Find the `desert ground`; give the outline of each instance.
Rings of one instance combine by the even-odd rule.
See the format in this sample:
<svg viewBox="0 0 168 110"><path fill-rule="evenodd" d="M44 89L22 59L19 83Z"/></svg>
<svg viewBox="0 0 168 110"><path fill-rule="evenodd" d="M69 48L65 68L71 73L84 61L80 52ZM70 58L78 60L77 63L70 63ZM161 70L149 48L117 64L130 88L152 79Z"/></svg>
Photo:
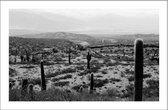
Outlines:
<svg viewBox="0 0 168 110"><path fill-rule="evenodd" d="M134 40L136 39L104 39L80 40L68 39L34 38L24 38L20 37L10 36L9 39L9 82L11 85L9 88L9 100L12 101L52 101L119 101L132 101L134 92ZM143 101L159 101L159 45L158 40L148 39L144 39L144 52L143 95ZM22 85L22 79L28 79L29 84L33 84L34 98L30 99L28 95L24 97L20 94ZM40 61L43 60L44 64L44 70L47 88L47 91L41 91L41 74ZM94 76L94 91L91 95L89 92L90 88L90 76L92 73ZM91 55L90 70L87 69L87 57L88 51ZM70 65L69 62L69 55L70 53ZM20 59L22 55L23 59ZM71 50L69 53L69 48Z"/></svg>

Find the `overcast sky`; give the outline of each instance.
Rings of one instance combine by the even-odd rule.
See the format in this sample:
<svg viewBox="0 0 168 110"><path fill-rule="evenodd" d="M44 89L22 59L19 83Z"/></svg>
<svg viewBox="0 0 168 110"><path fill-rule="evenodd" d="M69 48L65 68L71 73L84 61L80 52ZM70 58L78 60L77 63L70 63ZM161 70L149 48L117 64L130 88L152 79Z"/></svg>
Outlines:
<svg viewBox="0 0 168 110"><path fill-rule="evenodd" d="M11 9L9 15L9 25L10 29L26 29L38 31L71 31L78 32L76 31L90 33L117 34L121 33L125 34L134 33L151 33L158 34L159 32L159 10L155 9L27 9L29 10L23 9Z"/></svg>
<svg viewBox="0 0 168 110"><path fill-rule="evenodd" d="M155 15L158 16L159 12L159 10L157 9L34 9L32 10L21 10L23 11L27 11L38 12L36 13L41 12L48 12L58 14L65 15L80 19L87 18L95 17L96 16L110 14L114 14L124 16L151 16Z"/></svg>

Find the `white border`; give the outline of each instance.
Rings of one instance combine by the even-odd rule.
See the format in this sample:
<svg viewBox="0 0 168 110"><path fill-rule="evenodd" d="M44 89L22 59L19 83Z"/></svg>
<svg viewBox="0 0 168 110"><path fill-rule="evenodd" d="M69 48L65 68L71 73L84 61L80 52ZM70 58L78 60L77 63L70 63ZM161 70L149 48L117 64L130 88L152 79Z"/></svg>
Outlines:
<svg viewBox="0 0 168 110"><path fill-rule="evenodd" d="M167 109L167 61L167 25L166 27L167 21L167 6L166 1L1 1L1 10L1 33L1 67L1 101L1 109L35 109L154 109ZM118 8L137 8L142 9L146 8L149 9L154 8L159 9L159 19L160 25L159 23L160 43L160 72L159 70L160 76L160 101L156 102L9 102L8 95L8 76L9 66L8 62L9 46L8 36L9 22L9 9L15 9L21 8L30 9L46 9L51 8L49 9L56 8L79 8L77 9L84 8Z"/></svg>

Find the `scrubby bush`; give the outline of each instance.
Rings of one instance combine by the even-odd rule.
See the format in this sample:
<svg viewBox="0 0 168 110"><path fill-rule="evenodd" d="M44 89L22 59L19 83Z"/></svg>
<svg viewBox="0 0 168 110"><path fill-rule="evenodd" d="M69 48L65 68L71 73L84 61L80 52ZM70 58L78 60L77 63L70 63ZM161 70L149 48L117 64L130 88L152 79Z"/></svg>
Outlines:
<svg viewBox="0 0 168 110"><path fill-rule="evenodd" d="M57 82L53 84L56 86L67 86L69 83L69 81L61 81L63 82Z"/></svg>
<svg viewBox="0 0 168 110"><path fill-rule="evenodd" d="M53 73L49 73L44 76L47 78L49 78L54 77L60 74L60 72L57 72Z"/></svg>
<svg viewBox="0 0 168 110"><path fill-rule="evenodd" d="M30 79L29 83L32 83L34 85L41 85L41 78L33 78L35 79Z"/></svg>
<svg viewBox="0 0 168 110"><path fill-rule="evenodd" d="M150 74L143 74L143 78L149 78L153 75Z"/></svg>
<svg viewBox="0 0 168 110"><path fill-rule="evenodd" d="M102 74L108 74L108 72L106 71L102 71Z"/></svg>
<svg viewBox="0 0 168 110"><path fill-rule="evenodd" d="M122 80L120 79L114 78L110 78L109 81L112 82L120 82Z"/></svg>
<svg viewBox="0 0 168 110"><path fill-rule="evenodd" d="M74 86L71 88L77 91L81 88L79 87L88 88L89 84L83 84L81 85L82 84Z"/></svg>
<svg viewBox="0 0 168 110"><path fill-rule="evenodd" d="M94 82L94 87L101 87L108 83L110 81L107 79L103 80L99 79L95 79Z"/></svg>
<svg viewBox="0 0 168 110"><path fill-rule="evenodd" d="M129 78L128 76L128 80L131 81L129 82L134 81L134 76L130 76Z"/></svg>
<svg viewBox="0 0 168 110"><path fill-rule="evenodd" d="M36 67L32 65L28 65L26 66L22 66L19 68L25 68L28 69Z"/></svg>
<svg viewBox="0 0 168 110"><path fill-rule="evenodd" d="M146 82L148 85L149 86L143 89L143 93L145 97L151 97L149 98L154 97L159 97L159 80L155 80L152 79L148 80Z"/></svg>
<svg viewBox="0 0 168 110"><path fill-rule="evenodd" d="M53 82L64 79L72 78L72 75L67 75L57 78L52 79Z"/></svg>
<svg viewBox="0 0 168 110"><path fill-rule="evenodd" d="M63 70L60 72L64 74L65 73L71 73L76 72L76 69L70 68L68 68Z"/></svg>
<svg viewBox="0 0 168 110"><path fill-rule="evenodd" d="M11 68L9 68L9 76L12 77L16 76L17 74L16 70Z"/></svg>

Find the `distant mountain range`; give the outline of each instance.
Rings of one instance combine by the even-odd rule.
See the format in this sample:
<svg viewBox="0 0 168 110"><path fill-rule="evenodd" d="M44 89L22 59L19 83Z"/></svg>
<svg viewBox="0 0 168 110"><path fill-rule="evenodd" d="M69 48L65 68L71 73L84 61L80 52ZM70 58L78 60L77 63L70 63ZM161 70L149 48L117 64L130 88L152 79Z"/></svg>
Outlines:
<svg viewBox="0 0 168 110"><path fill-rule="evenodd" d="M112 39L118 40L122 39L129 40L134 40L138 38L142 38L144 40L153 40L158 41L159 39L159 35L157 34L128 34L124 35L114 34L92 34L90 35L96 38Z"/></svg>
<svg viewBox="0 0 168 110"><path fill-rule="evenodd" d="M9 36L14 36L23 35L30 34L34 34L43 33L40 31L30 30L26 29L28 30L24 29L9 29Z"/></svg>
<svg viewBox="0 0 168 110"><path fill-rule="evenodd" d="M18 34L18 35L13 34L12 36L12 34L9 36L28 38L40 38L57 39L64 39L69 40L75 42L85 42L92 43L96 41L107 40L105 41L116 40L134 40L138 38L141 38L145 40L152 40L159 41L159 35L155 34L129 34L125 35L109 34L92 34L88 35L84 34L80 34L65 32L51 32L41 33L30 31L29 30L28 33L32 32L31 33L33 34L22 34L21 33L20 31L20 33L21 35ZM28 32L27 31L23 31L22 33L25 33Z"/></svg>
<svg viewBox="0 0 168 110"><path fill-rule="evenodd" d="M48 32L69 32L83 34L134 34L139 33L144 34L155 33L155 34L159 33L159 18L157 15L153 15L147 16L149 15L141 16L123 16L112 13L106 13L102 15L99 15L88 18L74 18L74 17L61 14L46 12L36 12L32 10L13 10L13 9L9 11L9 22L10 34L16 33L20 35L23 33L24 34L33 34L39 32L45 33ZM19 32L20 29L20 33Z"/></svg>
<svg viewBox="0 0 168 110"><path fill-rule="evenodd" d="M11 35L11 37L15 37L30 38L41 38L56 39L65 39L71 41L75 43L88 42L86 43L92 44L94 42L99 40L99 37L98 39L94 37L84 34L77 34L65 32L45 32L47 33L32 34L15 35Z"/></svg>

